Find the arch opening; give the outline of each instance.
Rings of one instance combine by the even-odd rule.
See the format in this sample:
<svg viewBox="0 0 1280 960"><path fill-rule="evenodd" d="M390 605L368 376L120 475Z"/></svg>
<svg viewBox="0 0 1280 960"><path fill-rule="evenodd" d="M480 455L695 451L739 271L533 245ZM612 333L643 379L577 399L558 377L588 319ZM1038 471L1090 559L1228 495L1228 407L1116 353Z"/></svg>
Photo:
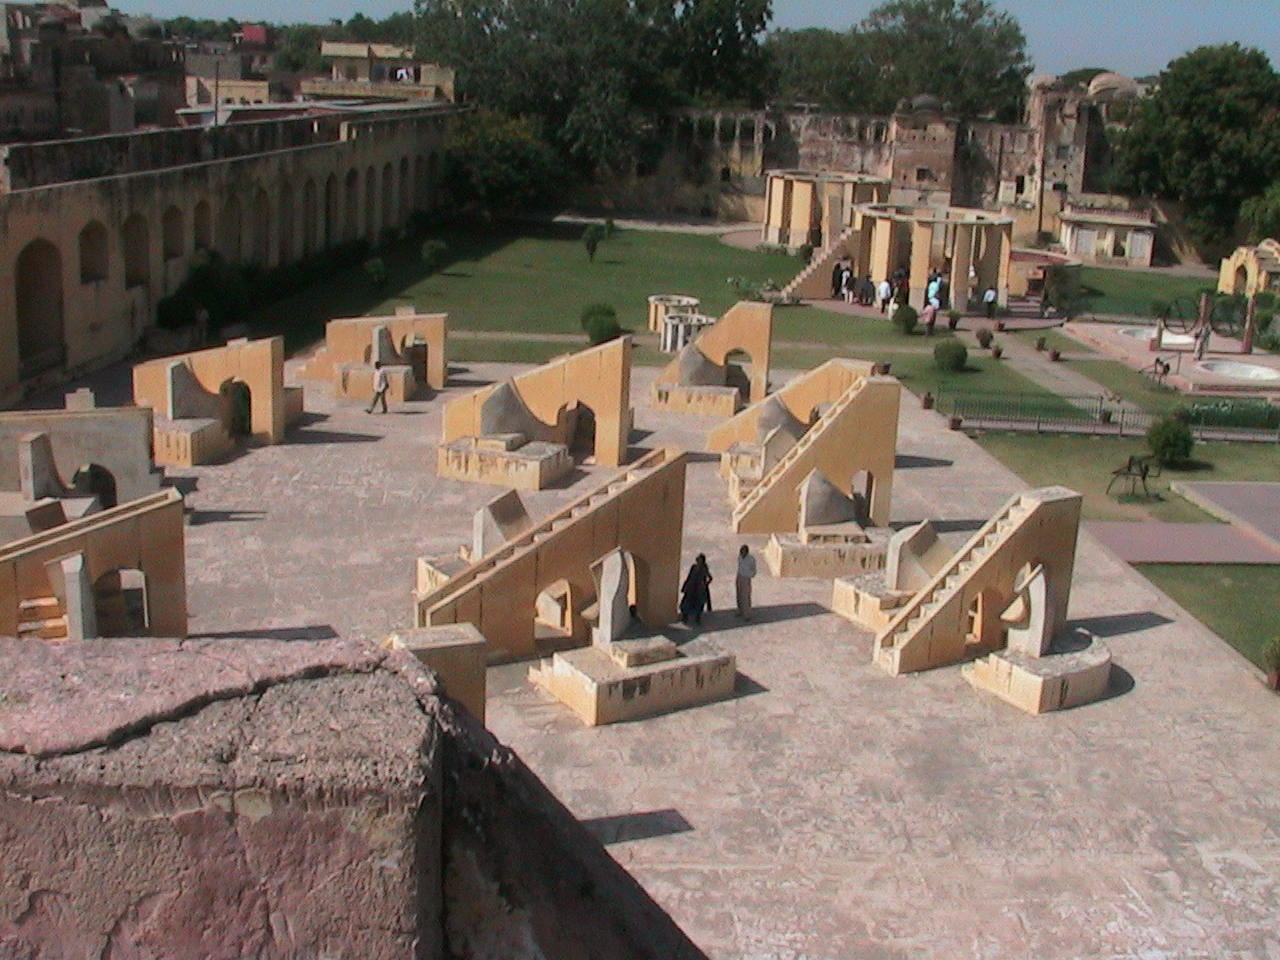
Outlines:
<svg viewBox="0 0 1280 960"><path fill-rule="evenodd" d="M142 570L135 568L117 568L100 575L93 584L93 595L99 636L106 638L113 637L129 637L147 635L150 630L150 618L146 575Z"/></svg>
<svg viewBox="0 0 1280 960"><path fill-rule="evenodd" d="M111 471L99 464L91 463L79 468L73 477L72 486L78 496L95 496L103 510L109 509L118 505L118 496L116 479Z"/></svg>
<svg viewBox="0 0 1280 960"><path fill-rule="evenodd" d="M109 271L108 236L106 228L100 221L92 220L81 231L79 237L80 277L82 283L92 283L107 279Z"/></svg>
<svg viewBox="0 0 1280 960"><path fill-rule="evenodd" d="M126 219L122 228L122 242L125 272L124 280L126 288L149 285L150 279L149 231L146 220L138 213Z"/></svg>
<svg viewBox="0 0 1280 960"><path fill-rule="evenodd" d="M28 244L18 256L15 269L15 292L20 376L24 378L62 364L65 358L63 291L62 286L62 259L58 248L48 240L38 239Z"/></svg>
<svg viewBox="0 0 1280 960"><path fill-rule="evenodd" d="M219 391L223 409L223 422L232 438L245 438L252 435L252 394L248 385L243 380L231 379L221 384Z"/></svg>

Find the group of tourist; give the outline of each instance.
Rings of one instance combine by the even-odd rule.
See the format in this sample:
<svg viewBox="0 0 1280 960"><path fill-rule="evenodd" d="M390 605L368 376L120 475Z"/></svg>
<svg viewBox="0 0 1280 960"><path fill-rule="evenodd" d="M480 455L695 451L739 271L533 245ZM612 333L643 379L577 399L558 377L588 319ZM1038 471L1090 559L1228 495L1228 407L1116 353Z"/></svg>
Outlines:
<svg viewBox="0 0 1280 960"><path fill-rule="evenodd" d="M860 279L854 277L851 262L846 258L842 258L834 264L831 280L831 299L842 299L847 303L857 303L864 306L871 306L877 298L878 290L870 274Z"/></svg>
<svg viewBox="0 0 1280 960"><path fill-rule="evenodd" d="M714 579L704 554L698 553L681 587L680 618L682 623L701 623L703 613L712 611L710 586ZM736 559L735 592L737 614L741 619L750 620L752 608L752 582L757 573L757 565L755 557L751 555L748 546L743 544Z"/></svg>

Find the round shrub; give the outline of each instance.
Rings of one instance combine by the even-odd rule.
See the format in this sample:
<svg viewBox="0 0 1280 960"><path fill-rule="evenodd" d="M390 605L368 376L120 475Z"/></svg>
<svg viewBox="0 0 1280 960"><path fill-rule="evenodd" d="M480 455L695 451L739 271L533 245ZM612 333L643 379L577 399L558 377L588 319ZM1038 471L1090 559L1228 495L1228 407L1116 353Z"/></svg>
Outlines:
<svg viewBox="0 0 1280 960"><path fill-rule="evenodd" d="M380 287L386 283L389 274L385 261L380 257L374 257L365 261L362 266L363 271L371 284L375 287Z"/></svg>
<svg viewBox="0 0 1280 960"><path fill-rule="evenodd" d="M156 304L156 316L158 326L164 329L174 330L189 326L195 323L199 304L194 298L180 290L174 294L161 298Z"/></svg>
<svg viewBox="0 0 1280 960"><path fill-rule="evenodd" d="M426 269L433 272L443 264L448 251L447 243L438 239L427 239L420 246L420 260Z"/></svg>
<svg viewBox="0 0 1280 960"><path fill-rule="evenodd" d="M984 349L989 348L993 340L993 334L990 328L986 327L982 327L977 330L975 335L980 347Z"/></svg>
<svg viewBox="0 0 1280 960"><path fill-rule="evenodd" d="M617 324L617 311L610 303L598 302L589 305L582 310L580 317L580 323L583 330L588 330L591 321L595 318L605 318Z"/></svg>
<svg viewBox="0 0 1280 960"><path fill-rule="evenodd" d="M617 322L615 316L595 315L585 321L585 327L589 341L593 345L604 343L620 336L623 332Z"/></svg>
<svg viewBox="0 0 1280 960"><path fill-rule="evenodd" d="M893 312L892 321L904 335L910 335L914 332L918 319L918 312L908 305L902 304Z"/></svg>
<svg viewBox="0 0 1280 960"><path fill-rule="evenodd" d="M953 372L959 372L967 366L968 354L967 349L960 341L953 338L949 338L937 344L934 349L933 354L936 367L942 371Z"/></svg>
<svg viewBox="0 0 1280 960"><path fill-rule="evenodd" d="M1174 416L1168 416L1155 421L1147 432L1148 445L1152 453L1163 463L1167 464L1183 462L1189 459L1194 444L1194 440L1190 427L1185 419Z"/></svg>

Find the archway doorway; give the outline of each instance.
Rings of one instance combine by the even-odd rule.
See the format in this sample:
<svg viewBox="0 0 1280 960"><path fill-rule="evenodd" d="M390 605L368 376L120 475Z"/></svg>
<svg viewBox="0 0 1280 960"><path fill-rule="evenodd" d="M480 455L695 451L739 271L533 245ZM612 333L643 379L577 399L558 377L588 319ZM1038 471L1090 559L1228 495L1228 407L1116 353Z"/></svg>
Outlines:
<svg viewBox="0 0 1280 960"><path fill-rule="evenodd" d="M150 621L146 577L144 572L135 568L117 568L99 576L92 586L99 637L130 637L147 635L150 631Z"/></svg>
<svg viewBox="0 0 1280 960"><path fill-rule="evenodd" d="M15 292L20 376L25 378L62 364L65 357L64 328L64 310L61 253L55 245L45 239L37 239L28 244L18 256L15 268Z"/></svg>
<svg viewBox="0 0 1280 960"><path fill-rule="evenodd" d="M72 486L78 495L96 497L102 509L110 509L118 504L117 484L114 475L106 468L94 462L80 468L73 477Z"/></svg>
<svg viewBox="0 0 1280 960"><path fill-rule="evenodd" d="M241 380L228 380L222 384L219 391L223 407L223 421L230 435L234 438L243 438L252 435L252 395L249 386Z"/></svg>
<svg viewBox="0 0 1280 960"><path fill-rule="evenodd" d="M744 403L748 401L751 395L751 389L753 366L753 360L747 352L742 350L733 350L725 357L725 384L738 389Z"/></svg>

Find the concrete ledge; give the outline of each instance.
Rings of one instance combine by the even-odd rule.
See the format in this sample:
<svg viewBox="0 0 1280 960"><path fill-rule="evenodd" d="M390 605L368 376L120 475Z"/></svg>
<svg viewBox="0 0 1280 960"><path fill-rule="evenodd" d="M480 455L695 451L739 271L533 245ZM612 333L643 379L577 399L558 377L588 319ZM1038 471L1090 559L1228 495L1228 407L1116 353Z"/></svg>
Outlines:
<svg viewBox="0 0 1280 960"><path fill-rule="evenodd" d="M723 386L688 386L655 384L651 393L650 404L652 409L668 412L721 417L730 417L737 413L742 404L741 392L735 387Z"/></svg>
<svg viewBox="0 0 1280 960"><path fill-rule="evenodd" d="M898 610L915 594L910 591L895 591L886 589L884 575L880 570L855 576L834 579L831 606L833 612L869 630L878 633L888 626Z"/></svg>
<svg viewBox="0 0 1280 960"><path fill-rule="evenodd" d="M1080 706L1097 700L1105 693L1110 680L1111 654L1108 647L1096 639L1082 651L1037 657L1006 650L998 651L961 668L962 676L977 689L984 690L1033 715Z"/></svg>
<svg viewBox="0 0 1280 960"><path fill-rule="evenodd" d="M485 438L465 437L438 447L437 468L439 477L465 481L496 484L524 490L540 490L573 471L574 462L564 444L534 441L510 451L499 446L484 446Z"/></svg>
<svg viewBox="0 0 1280 960"><path fill-rule="evenodd" d="M196 418L175 420L156 418L154 422L154 463L165 466L188 467L216 462L226 456L235 446L233 439L222 422L215 419Z"/></svg>
<svg viewBox="0 0 1280 960"><path fill-rule="evenodd" d="M589 726L625 721L724 699L733 692L736 675L735 658L700 639L684 644L673 659L625 668L601 648L594 646L555 654L553 658L529 669L529 679L568 706Z"/></svg>
<svg viewBox="0 0 1280 960"><path fill-rule="evenodd" d="M775 577L808 577L828 579L884 570L890 531L877 528L866 530L867 539L863 542L835 541L803 543L798 534L772 534L763 552L766 565Z"/></svg>

